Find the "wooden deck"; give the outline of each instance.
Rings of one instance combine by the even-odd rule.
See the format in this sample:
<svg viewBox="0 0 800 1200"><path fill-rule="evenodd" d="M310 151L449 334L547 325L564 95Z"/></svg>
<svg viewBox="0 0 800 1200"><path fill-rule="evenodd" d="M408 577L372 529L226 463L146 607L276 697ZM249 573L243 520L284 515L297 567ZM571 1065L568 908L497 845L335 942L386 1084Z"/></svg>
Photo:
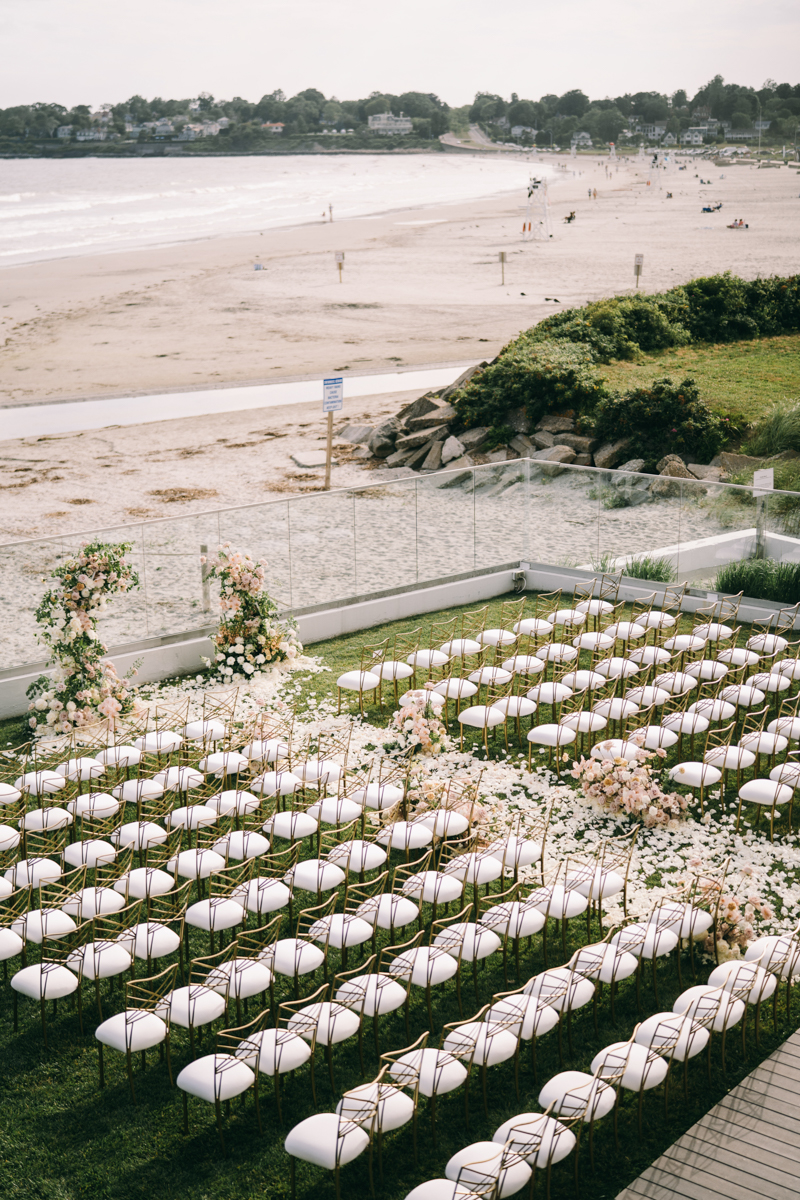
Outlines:
<svg viewBox="0 0 800 1200"><path fill-rule="evenodd" d="M617 1200L794 1200L800 1195L800 1034L799 1030L727 1095L618 1196Z"/></svg>

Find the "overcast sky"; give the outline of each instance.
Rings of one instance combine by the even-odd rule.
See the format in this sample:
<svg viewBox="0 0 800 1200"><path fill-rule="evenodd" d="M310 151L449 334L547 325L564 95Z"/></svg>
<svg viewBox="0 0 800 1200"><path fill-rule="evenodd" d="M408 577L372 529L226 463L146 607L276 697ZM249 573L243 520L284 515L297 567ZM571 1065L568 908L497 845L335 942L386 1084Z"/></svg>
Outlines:
<svg viewBox="0 0 800 1200"><path fill-rule="evenodd" d="M727 0L724 4L682 0L663 5L640 0L459 0L395 0L390 5L376 0L23 0L0 0L0 107L45 100L67 104L117 102L133 94L190 97L205 89L221 99L238 95L255 100L279 87L289 95L311 86L342 99L363 97L373 91L433 90L451 105L469 103L477 90L535 98L579 86L593 98L641 90L671 92L681 86L691 93L718 72L730 81L758 87L768 78L795 83L799 81L800 7L795 0Z"/></svg>

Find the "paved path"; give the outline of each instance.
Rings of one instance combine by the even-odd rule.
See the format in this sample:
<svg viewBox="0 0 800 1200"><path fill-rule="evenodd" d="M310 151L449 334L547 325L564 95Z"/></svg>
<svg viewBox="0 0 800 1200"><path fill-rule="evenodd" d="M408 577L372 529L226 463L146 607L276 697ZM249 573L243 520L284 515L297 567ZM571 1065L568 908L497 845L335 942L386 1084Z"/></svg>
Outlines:
<svg viewBox="0 0 800 1200"><path fill-rule="evenodd" d="M291 404L322 401L322 380L315 379L302 381L123 397L1 408L0 413L0 440L101 428L111 425L128 425L222 412L255 409ZM420 392L452 383L470 363L367 375L344 376L344 399L385 394L419 388Z"/></svg>
<svg viewBox="0 0 800 1200"><path fill-rule="evenodd" d="M800 1030L728 1094L619 1195L616 1200L793 1200L800 1194Z"/></svg>

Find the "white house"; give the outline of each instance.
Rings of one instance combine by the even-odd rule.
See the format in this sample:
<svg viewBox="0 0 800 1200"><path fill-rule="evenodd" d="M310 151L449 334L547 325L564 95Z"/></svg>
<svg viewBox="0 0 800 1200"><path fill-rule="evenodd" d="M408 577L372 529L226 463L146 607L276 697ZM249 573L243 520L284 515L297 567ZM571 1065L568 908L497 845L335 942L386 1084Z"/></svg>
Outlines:
<svg viewBox="0 0 800 1200"><path fill-rule="evenodd" d="M662 140L662 144L665 146L674 146L677 141L676 136L670 132L665 135Z"/></svg>
<svg viewBox="0 0 800 1200"><path fill-rule="evenodd" d="M280 122L266 122L260 127L264 130L275 135L282 135L284 128L284 123Z"/></svg>
<svg viewBox="0 0 800 1200"><path fill-rule="evenodd" d="M107 133L105 129L97 128L87 129L78 130L75 136L77 141L105 141L107 138Z"/></svg>
<svg viewBox="0 0 800 1200"><path fill-rule="evenodd" d="M413 128L412 120L401 113L399 118L390 112L378 114L373 114L368 117L369 128L372 132L383 135L404 135L410 133Z"/></svg>
<svg viewBox="0 0 800 1200"><path fill-rule="evenodd" d="M60 125L56 131L56 136L61 139L69 139L72 133L72 125Z"/></svg>
<svg viewBox="0 0 800 1200"><path fill-rule="evenodd" d="M638 130L647 140L652 141L660 140L666 132L666 121L658 121L656 122L640 124Z"/></svg>
<svg viewBox="0 0 800 1200"><path fill-rule="evenodd" d="M538 131L534 127L522 125L517 125L512 127L510 132L512 137L521 137L527 133L534 137Z"/></svg>
<svg viewBox="0 0 800 1200"><path fill-rule="evenodd" d="M578 131L571 136L571 146L584 147L592 147L592 140L590 134L586 131Z"/></svg>
<svg viewBox="0 0 800 1200"><path fill-rule="evenodd" d="M704 137L708 131L704 127L690 127L690 128L681 132L680 137L681 144L687 145L702 145Z"/></svg>

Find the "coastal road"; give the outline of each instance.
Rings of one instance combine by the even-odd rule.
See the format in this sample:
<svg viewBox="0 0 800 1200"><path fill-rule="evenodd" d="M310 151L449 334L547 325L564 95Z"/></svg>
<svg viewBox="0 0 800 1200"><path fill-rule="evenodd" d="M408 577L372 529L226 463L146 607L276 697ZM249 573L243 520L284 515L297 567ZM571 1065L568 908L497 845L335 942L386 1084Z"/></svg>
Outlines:
<svg viewBox="0 0 800 1200"><path fill-rule="evenodd" d="M322 401L322 380L317 378L250 386L221 387L194 391L141 395L115 398L0 408L0 440L68 433L114 426L136 425L178 418L273 407ZM472 363L432 365L421 369L366 375L344 375L344 399L379 395L417 389L421 391L448 386Z"/></svg>

